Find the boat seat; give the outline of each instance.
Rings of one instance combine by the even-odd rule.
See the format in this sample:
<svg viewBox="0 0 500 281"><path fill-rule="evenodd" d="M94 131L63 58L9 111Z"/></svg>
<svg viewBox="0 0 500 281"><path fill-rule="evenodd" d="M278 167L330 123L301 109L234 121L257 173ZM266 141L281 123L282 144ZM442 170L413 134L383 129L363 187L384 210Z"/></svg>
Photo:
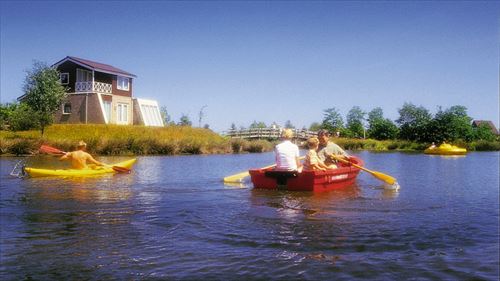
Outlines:
<svg viewBox="0 0 500 281"><path fill-rule="evenodd" d="M274 178L276 179L277 187L278 189L282 189L287 187L287 180L290 178L294 178L298 176L298 172L296 171L287 171L271 170L265 172L265 176L268 177Z"/></svg>

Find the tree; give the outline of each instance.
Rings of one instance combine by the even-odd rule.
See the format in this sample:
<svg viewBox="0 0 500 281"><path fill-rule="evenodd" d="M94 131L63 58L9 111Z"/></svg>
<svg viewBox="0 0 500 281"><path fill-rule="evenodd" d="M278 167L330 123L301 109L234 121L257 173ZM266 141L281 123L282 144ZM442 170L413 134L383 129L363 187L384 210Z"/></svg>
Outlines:
<svg viewBox="0 0 500 281"><path fill-rule="evenodd" d="M444 141L454 141L460 139L471 141L474 136L473 129L471 124L472 118L467 115L467 111L466 107L457 105L449 108L443 111L440 107L434 118L430 130L433 132L435 141L439 142Z"/></svg>
<svg viewBox="0 0 500 281"><path fill-rule="evenodd" d="M54 68L49 67L44 63L35 61L32 70L28 70L26 75L25 82L23 89L25 94L23 100L33 111L35 113L33 117L37 119L42 135L43 136L45 127L53 123L53 115L59 108L66 94L65 89L60 82L59 72Z"/></svg>
<svg viewBox="0 0 500 281"><path fill-rule="evenodd" d="M288 129L293 129L296 127L290 122L292 121L288 120L285 122L285 126L284 127Z"/></svg>
<svg viewBox="0 0 500 281"><path fill-rule="evenodd" d="M267 127L265 123L263 122L258 122L254 120L252 124L250 125L250 129L262 128L266 128Z"/></svg>
<svg viewBox="0 0 500 281"><path fill-rule="evenodd" d="M236 125L233 123L232 122L230 129L232 131L236 131L237 129Z"/></svg>
<svg viewBox="0 0 500 281"><path fill-rule="evenodd" d="M27 104L23 103L20 104L16 103L9 103L5 104L0 104L0 129L5 130L9 129L13 131L20 131L24 130L37 129L39 128L38 119L36 116L37 113L32 110Z"/></svg>
<svg viewBox="0 0 500 281"><path fill-rule="evenodd" d="M199 119L199 123L198 127L201 127L202 120L205 115L204 110L207 106L208 105L203 105L205 106L202 106L200 110L198 115Z"/></svg>
<svg viewBox="0 0 500 281"><path fill-rule="evenodd" d="M167 126L175 124L174 122L173 124L171 117L168 113L166 106L162 106L160 109L160 113L162 118L164 122L164 125Z"/></svg>
<svg viewBox="0 0 500 281"><path fill-rule="evenodd" d="M398 110L400 117L396 121L400 127L400 138L413 141L425 142L429 142L433 141L432 134L428 129L430 124L432 120L432 117L428 110L421 106L417 107L410 103L405 103L402 108Z"/></svg>
<svg viewBox="0 0 500 281"><path fill-rule="evenodd" d="M486 124L480 124L480 125L474 128L473 127L474 138L475 140L479 140L494 141L496 138L495 134L492 132L490 127Z"/></svg>
<svg viewBox="0 0 500 281"><path fill-rule="evenodd" d="M189 118L188 115L184 114L183 113L180 119L180 123L179 121L178 125L183 126L192 126L192 123Z"/></svg>
<svg viewBox="0 0 500 281"><path fill-rule="evenodd" d="M321 124L317 122L314 122L309 126L309 130L312 131L317 131L321 129Z"/></svg>
<svg viewBox="0 0 500 281"><path fill-rule="evenodd" d="M321 126L321 128L325 129L331 132L334 132L343 130L343 121L342 117L335 107L329 108L325 110L324 111L324 117Z"/></svg>
<svg viewBox="0 0 500 281"><path fill-rule="evenodd" d="M8 129L8 121L10 116L11 116L17 105L18 104L12 103L7 103L5 104L0 104L0 130L4 130Z"/></svg>
<svg viewBox="0 0 500 281"><path fill-rule="evenodd" d="M377 107L373 109L368 113L368 128L367 132L369 137L378 140L395 139L397 138L399 131L398 127L389 119L383 118L383 111L381 107Z"/></svg>
<svg viewBox="0 0 500 281"><path fill-rule="evenodd" d="M398 127L389 119L375 119L371 124L369 129L368 132L369 137L375 139L379 140L396 139L398 135L399 131Z"/></svg>
<svg viewBox="0 0 500 281"><path fill-rule="evenodd" d="M377 107L373 109L368 113L368 124L369 128L372 123L376 121L382 120L384 119L383 115L383 111L382 108L378 107Z"/></svg>
<svg viewBox="0 0 500 281"><path fill-rule="evenodd" d="M347 132L349 133L349 137L360 138L365 136L364 132L366 132L364 128L363 123L366 113L362 111L360 107L358 106L354 106L348 113L346 118L347 120Z"/></svg>

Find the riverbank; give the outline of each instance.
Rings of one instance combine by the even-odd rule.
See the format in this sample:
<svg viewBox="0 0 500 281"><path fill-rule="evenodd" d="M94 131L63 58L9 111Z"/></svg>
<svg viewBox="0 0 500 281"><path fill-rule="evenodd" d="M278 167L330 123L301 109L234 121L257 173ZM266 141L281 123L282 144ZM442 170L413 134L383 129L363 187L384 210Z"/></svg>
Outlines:
<svg viewBox="0 0 500 281"><path fill-rule="evenodd" d="M72 125L57 124L47 128L42 138L39 131L28 131L16 132L0 131L0 153L5 154L25 154L37 150L43 143L67 151L72 151L79 140L85 141L88 146L88 151L94 154L105 155L147 155L204 154L227 153L231 152L230 140L206 129L183 126L156 127L134 126L104 125L86 125L82 124Z"/></svg>
<svg viewBox="0 0 500 281"><path fill-rule="evenodd" d="M251 141L224 137L207 129L183 126L156 127L85 124L72 125L56 124L47 128L43 137L40 136L40 132L35 130L18 132L0 131L0 155L21 155L35 153L42 143L67 151L72 151L79 140L84 140L88 145L88 151L93 154L100 155L164 155L197 154L253 153L271 151L278 141L259 140ZM423 151L429 145L414 142L395 140L380 141L369 139L357 139L335 138L335 142L347 150L396 151ZM500 142L491 142L479 141L470 143L455 143L456 145L466 148L470 151L500 151Z"/></svg>

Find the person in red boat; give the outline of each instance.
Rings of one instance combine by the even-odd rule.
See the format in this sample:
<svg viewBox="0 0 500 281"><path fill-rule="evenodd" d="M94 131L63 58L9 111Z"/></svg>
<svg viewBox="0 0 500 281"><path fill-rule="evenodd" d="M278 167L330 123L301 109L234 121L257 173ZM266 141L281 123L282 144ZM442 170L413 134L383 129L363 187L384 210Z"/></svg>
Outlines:
<svg viewBox="0 0 500 281"><path fill-rule="evenodd" d="M77 146L77 150L70 152L65 153L61 158L60 156L60 160L69 160L71 161L71 165L73 169L86 169L90 167L87 165L87 161L97 166L103 166L107 165L94 159L89 153L85 152L87 144L85 142L81 141L80 141Z"/></svg>
<svg viewBox="0 0 500 281"><path fill-rule="evenodd" d="M303 170L305 171L310 170L308 171L319 170L327 170L329 167L324 164L323 161L320 160L316 151L319 145L319 140L315 137L311 137L313 138L309 138L307 142L309 150L305 158L303 166Z"/></svg>
<svg viewBox="0 0 500 281"><path fill-rule="evenodd" d="M336 160L331 157L332 154L339 156L343 156L347 161L349 156L342 148L330 140L330 134L326 129L322 129L317 132L319 142L319 146L317 151L319 159L324 162L324 164L330 168L337 168Z"/></svg>
<svg viewBox="0 0 500 281"><path fill-rule="evenodd" d="M283 142L275 146L276 170L293 171L299 171L302 166L299 159L299 149L297 145L292 143L291 141L294 135L292 129L285 129L282 134Z"/></svg>

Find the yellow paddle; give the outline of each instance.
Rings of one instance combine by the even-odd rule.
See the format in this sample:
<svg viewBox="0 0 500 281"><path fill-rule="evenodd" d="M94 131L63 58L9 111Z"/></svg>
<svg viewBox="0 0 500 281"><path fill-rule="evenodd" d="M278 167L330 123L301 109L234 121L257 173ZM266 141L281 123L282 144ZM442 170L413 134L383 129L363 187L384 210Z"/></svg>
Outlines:
<svg viewBox="0 0 500 281"><path fill-rule="evenodd" d="M248 171L244 171L246 172L243 172L225 177L224 178L224 183L241 183L245 177L249 176L249 172ZM276 164L271 165L267 166L260 168L261 169L266 169L271 168L276 166ZM299 160L303 160L305 157L306 156L303 156L299 157Z"/></svg>
<svg viewBox="0 0 500 281"><path fill-rule="evenodd" d="M249 172L247 171L225 177L224 178L224 183L241 183L245 177L249 176ZM275 164L267 166L261 168L261 169L265 169L274 167L277 165Z"/></svg>
<svg viewBox="0 0 500 281"><path fill-rule="evenodd" d="M393 185L396 183L396 179L393 177L380 172L370 170L358 165L351 162L339 156L332 154L331 157L334 158L339 161L350 164L355 167L365 171L371 174L375 177L391 185Z"/></svg>

